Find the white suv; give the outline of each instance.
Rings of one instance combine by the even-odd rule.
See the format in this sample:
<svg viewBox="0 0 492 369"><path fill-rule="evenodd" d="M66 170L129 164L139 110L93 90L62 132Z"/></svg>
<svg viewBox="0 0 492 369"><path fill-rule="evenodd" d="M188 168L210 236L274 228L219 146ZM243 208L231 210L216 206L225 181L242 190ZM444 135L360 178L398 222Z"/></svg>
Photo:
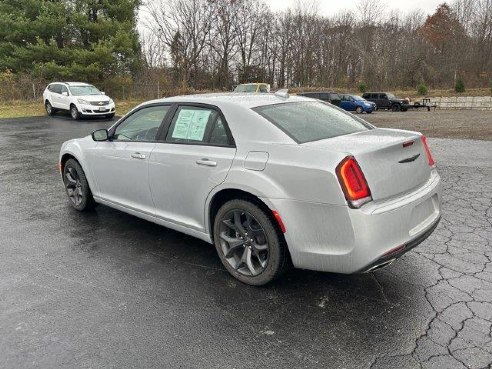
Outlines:
<svg viewBox="0 0 492 369"><path fill-rule="evenodd" d="M115 104L113 100L100 91L94 86L86 83L78 82L55 82L48 85L43 94L43 99L46 111L48 115L52 115L59 110L69 111L72 118L76 120L84 116L93 116L113 118L115 114Z"/></svg>

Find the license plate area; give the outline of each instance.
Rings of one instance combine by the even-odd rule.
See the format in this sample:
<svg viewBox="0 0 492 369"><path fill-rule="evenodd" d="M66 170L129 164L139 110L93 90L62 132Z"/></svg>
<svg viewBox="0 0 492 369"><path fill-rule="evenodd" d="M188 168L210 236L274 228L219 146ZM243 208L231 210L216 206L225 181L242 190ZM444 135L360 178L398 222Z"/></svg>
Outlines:
<svg viewBox="0 0 492 369"><path fill-rule="evenodd" d="M411 230L408 232L411 237L420 232L433 222L438 215L438 203L437 194L417 205L412 211L410 226L411 224Z"/></svg>

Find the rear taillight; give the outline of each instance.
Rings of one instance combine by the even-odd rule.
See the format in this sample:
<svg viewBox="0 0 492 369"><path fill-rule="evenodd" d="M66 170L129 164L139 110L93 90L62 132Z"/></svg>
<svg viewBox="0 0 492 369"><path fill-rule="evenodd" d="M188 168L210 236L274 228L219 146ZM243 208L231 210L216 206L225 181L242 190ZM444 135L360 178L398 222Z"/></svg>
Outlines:
<svg viewBox="0 0 492 369"><path fill-rule="evenodd" d="M425 150L427 155L428 161L429 166L433 167L435 166L435 162L431 153L428 145L426 136L421 136L421 139Z"/></svg>
<svg viewBox="0 0 492 369"><path fill-rule="evenodd" d="M346 199L351 207L358 208L372 199L369 187L363 173L354 157L347 157L337 166L336 173Z"/></svg>

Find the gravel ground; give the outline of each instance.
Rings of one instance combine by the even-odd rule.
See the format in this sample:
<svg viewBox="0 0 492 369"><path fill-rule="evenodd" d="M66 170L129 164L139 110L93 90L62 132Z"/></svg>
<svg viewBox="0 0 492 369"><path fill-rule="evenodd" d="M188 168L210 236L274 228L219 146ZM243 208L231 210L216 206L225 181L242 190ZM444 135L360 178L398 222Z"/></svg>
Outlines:
<svg viewBox="0 0 492 369"><path fill-rule="evenodd" d="M492 142L433 138L429 140L437 161L444 185L442 222L429 239L388 267L369 274L351 276L295 270L278 282L263 288L255 288L238 283L225 272L212 245L102 206L92 213L80 214L69 206L57 172L58 151L61 143L70 138L83 136L95 129L109 126L108 122L95 121L75 122L63 117L41 118L0 120L0 146L2 150L0 165L0 368L304 368L491 368L492 361ZM399 116L391 113L378 113L373 116Z"/></svg>
<svg viewBox="0 0 492 369"><path fill-rule="evenodd" d="M379 127L383 127L405 129L419 131L431 137L448 138L456 138L480 140L492 140L492 111L470 110L431 110L430 112L422 110L410 110L406 112L401 112L377 111L371 114L363 114L363 118Z"/></svg>

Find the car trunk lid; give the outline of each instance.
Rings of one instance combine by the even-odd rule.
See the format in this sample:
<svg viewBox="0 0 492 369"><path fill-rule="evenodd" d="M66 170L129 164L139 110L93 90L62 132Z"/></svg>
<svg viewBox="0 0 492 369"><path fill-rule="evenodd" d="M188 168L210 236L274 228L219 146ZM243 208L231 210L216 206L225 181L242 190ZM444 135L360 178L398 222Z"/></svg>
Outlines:
<svg viewBox="0 0 492 369"><path fill-rule="evenodd" d="M357 133L303 144L310 147L345 153L355 157L369 185L373 199L377 201L397 196L408 192L424 184L430 176L431 168L428 163L427 155L419 133L399 130L377 128Z"/></svg>

